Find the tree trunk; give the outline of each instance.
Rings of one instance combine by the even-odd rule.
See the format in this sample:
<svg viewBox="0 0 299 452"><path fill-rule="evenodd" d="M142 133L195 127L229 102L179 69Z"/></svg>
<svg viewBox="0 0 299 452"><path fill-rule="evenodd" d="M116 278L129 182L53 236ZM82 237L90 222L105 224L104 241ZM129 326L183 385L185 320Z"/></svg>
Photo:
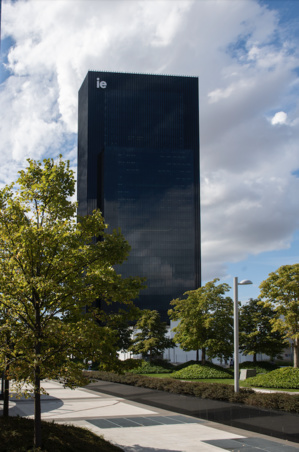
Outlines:
<svg viewBox="0 0 299 452"><path fill-rule="evenodd" d="M294 368L298 368L299 366L299 350L298 339L297 337L294 341Z"/></svg>
<svg viewBox="0 0 299 452"><path fill-rule="evenodd" d="M257 361L257 356L255 352L253 355L253 362L256 363Z"/></svg>
<svg viewBox="0 0 299 452"><path fill-rule="evenodd" d="M7 378L7 373L9 366L6 366L6 368L4 372L4 382L3 407L3 415L4 417L8 417L9 415L9 381Z"/></svg>
<svg viewBox="0 0 299 452"><path fill-rule="evenodd" d="M196 362L199 362L199 351L197 348L196 353Z"/></svg>
<svg viewBox="0 0 299 452"><path fill-rule="evenodd" d="M40 340L41 336L41 323L40 306L37 297L33 296L35 307L36 334L35 345L35 358L37 362L34 367L34 445L37 449L42 446L41 418L41 403L40 388L41 374L41 370L39 362L41 353L41 344Z"/></svg>
<svg viewBox="0 0 299 452"><path fill-rule="evenodd" d="M204 346L202 349L202 360L201 358L202 365L205 365L206 361L206 350Z"/></svg>
<svg viewBox="0 0 299 452"><path fill-rule="evenodd" d="M34 445L36 448L41 447L42 443L41 424L41 408L40 385L40 367L37 365L35 368L34 394Z"/></svg>
<svg viewBox="0 0 299 452"><path fill-rule="evenodd" d="M8 356L5 356L5 365L3 375L4 380L3 403L3 416L8 418L9 414L9 382L8 378L9 368L9 360ZM8 346L8 350L10 347L10 334L8 331L6 334L6 345ZM6 314L6 309L5 312Z"/></svg>

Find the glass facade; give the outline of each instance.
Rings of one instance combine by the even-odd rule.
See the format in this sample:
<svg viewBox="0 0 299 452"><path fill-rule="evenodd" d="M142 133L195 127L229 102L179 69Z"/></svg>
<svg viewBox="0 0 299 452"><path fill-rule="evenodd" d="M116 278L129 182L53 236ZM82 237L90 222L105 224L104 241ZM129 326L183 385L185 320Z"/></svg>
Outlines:
<svg viewBox="0 0 299 452"><path fill-rule="evenodd" d="M198 82L197 77L187 77L100 72L88 72L79 93L78 176L78 214L86 215L96 208L100 208L110 229L119 228L132 247L129 259L117 270L124 276L146 276L147 289L142 291L136 303L141 309L155 309L159 311L163 319L167 320L167 312L171 299L182 296L185 291L200 287L200 221L199 198L199 137Z"/></svg>

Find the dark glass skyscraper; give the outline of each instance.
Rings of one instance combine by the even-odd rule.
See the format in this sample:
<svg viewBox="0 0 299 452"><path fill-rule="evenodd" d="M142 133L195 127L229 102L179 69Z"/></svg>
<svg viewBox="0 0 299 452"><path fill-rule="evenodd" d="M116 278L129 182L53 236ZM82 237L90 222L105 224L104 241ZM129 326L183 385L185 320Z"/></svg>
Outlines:
<svg viewBox="0 0 299 452"><path fill-rule="evenodd" d="M100 208L110 229L119 228L132 247L129 259L117 270L124 276L144 276L147 280L147 289L141 292L137 305L143 309L157 309L166 320L170 300L182 296L183 292L199 287L201 281L200 238L199 165L199 128L198 79L193 77L97 72L88 72L79 92L78 171L78 215L86 215L96 208Z"/></svg>

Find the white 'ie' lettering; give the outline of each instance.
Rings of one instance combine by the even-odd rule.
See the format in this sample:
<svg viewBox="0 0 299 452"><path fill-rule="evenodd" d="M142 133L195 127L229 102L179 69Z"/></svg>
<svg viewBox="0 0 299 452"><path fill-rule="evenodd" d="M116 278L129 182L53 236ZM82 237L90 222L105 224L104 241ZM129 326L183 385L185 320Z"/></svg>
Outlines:
<svg viewBox="0 0 299 452"><path fill-rule="evenodd" d="M105 81L100 81L100 78L97 78L96 87L99 88L105 89L107 86L107 82Z"/></svg>

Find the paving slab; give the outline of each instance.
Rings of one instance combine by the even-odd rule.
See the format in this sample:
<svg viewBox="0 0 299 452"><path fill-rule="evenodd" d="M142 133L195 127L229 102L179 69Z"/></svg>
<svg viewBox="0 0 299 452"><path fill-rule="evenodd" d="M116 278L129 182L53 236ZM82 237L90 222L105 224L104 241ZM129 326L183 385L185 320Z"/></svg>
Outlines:
<svg viewBox="0 0 299 452"><path fill-rule="evenodd" d="M236 452L294 452L299 450L299 445L285 441L222 425L201 418L179 413L173 410L149 405L123 397L107 394L91 385L86 388L69 389L57 382L46 381L42 384L48 394L42 396L42 418L45 420L74 425L87 428L122 448L126 452L219 452L224 450ZM33 398L13 399L10 403L10 414L25 416L29 418L33 418ZM149 398L150 392L146 391Z"/></svg>
<svg viewBox="0 0 299 452"><path fill-rule="evenodd" d="M247 405L215 400L203 399L186 395L173 394L168 392L104 381L95 381L88 386L89 389L116 396L121 394L127 401L143 403L152 407L165 409L214 422L220 423L225 425L287 440L292 442L299 443L299 415L294 413L289 413L281 411L269 410L246 406Z"/></svg>

